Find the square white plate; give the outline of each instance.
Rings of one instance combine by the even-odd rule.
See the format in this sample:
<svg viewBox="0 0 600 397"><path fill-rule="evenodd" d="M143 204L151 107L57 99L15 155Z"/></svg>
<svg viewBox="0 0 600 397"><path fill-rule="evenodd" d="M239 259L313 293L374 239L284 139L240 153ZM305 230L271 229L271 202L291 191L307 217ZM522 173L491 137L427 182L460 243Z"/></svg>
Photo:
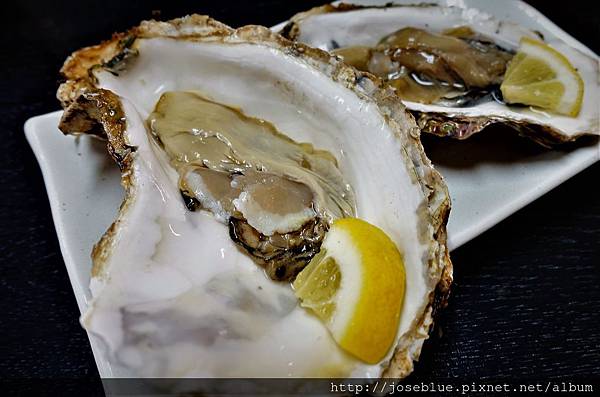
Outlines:
<svg viewBox="0 0 600 397"><path fill-rule="evenodd" d="M63 136L57 127L61 111L30 118L25 124L25 134L40 164L48 194L60 246L79 308L83 312L90 298L89 286L91 265L90 253L93 246L115 218L123 196L118 168L107 155L104 142L89 136ZM537 151L523 155L511 145L487 146L472 142L450 143L451 150L436 150L434 162L448 184L453 203L448 229L450 248L457 248L548 191L600 159L600 145L597 142L568 151ZM505 2L448 0L437 2L479 8L501 19L507 19L540 31L547 37L557 37L592 56L596 55L527 4L517 1ZM103 357L99 341L90 336L91 344L101 377L118 376ZM492 160L476 154L478 149L493 152ZM462 158L462 165L456 163L456 158ZM385 3L369 1L364 3Z"/></svg>

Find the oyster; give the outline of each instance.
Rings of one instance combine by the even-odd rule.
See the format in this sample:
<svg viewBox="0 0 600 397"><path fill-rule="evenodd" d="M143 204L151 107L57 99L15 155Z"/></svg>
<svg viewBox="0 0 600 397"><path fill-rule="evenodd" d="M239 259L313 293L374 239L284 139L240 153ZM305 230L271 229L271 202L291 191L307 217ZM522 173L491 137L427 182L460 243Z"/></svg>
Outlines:
<svg viewBox="0 0 600 397"><path fill-rule="evenodd" d="M281 32L286 37L312 46L336 53L361 70L367 70L385 79L396 88L408 109L412 111L422 131L442 136L464 139L492 124L501 123L516 129L522 134L545 146L572 141L583 135L598 135L598 60L583 53L559 40L551 41L552 45L568 58L581 75L585 86L583 104L579 114L576 118L552 114L529 107L504 104L498 85L508 62L518 46L521 37L543 38L540 34L515 24L498 20L478 10L429 4L415 5L390 5L379 7L360 6L343 3L337 6L326 5L295 15Z"/></svg>
<svg viewBox="0 0 600 397"><path fill-rule="evenodd" d="M247 26L235 30L205 16L194 15L166 22L148 21L97 46L85 48L70 55L61 71L66 79L57 94L65 110L59 128L66 133L88 133L106 137L108 151L120 167L126 195L117 219L93 249L92 299L81 323L101 346L115 376L152 377L406 376L412 369L430 329L434 311L444 304L452 277L445 228L450 206L446 186L423 152L417 126L391 89L369 75L355 70L325 52L291 42L260 26ZM347 216L357 216L385 230L403 254L406 273L406 292L395 346L380 363L371 366L343 352L317 318L299 306L289 283L275 280L291 278L319 248L321 239L334 218Z"/></svg>

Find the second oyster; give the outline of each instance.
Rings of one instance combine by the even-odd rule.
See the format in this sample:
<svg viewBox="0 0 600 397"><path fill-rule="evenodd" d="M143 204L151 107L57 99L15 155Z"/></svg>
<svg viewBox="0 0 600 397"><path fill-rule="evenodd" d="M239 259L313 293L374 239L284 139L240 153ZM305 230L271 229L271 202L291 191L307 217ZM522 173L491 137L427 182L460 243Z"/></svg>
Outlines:
<svg viewBox="0 0 600 397"><path fill-rule="evenodd" d="M515 128L522 134L545 146L572 141L583 135L599 135L598 94L598 59L570 46L558 39L551 40L550 44L567 57L579 73L584 83L584 94L581 111L577 117L564 116L525 106L509 106L503 102L498 88L499 80L522 37L542 38L539 34L516 24L496 19L476 9L428 4L409 5L361 6L342 3L336 6L326 5L295 15L283 29L282 34L294 40L342 55L347 61L360 69L369 71L390 81L404 98L404 103L414 114L420 127L424 132L461 139L467 138L489 125L499 123Z"/></svg>

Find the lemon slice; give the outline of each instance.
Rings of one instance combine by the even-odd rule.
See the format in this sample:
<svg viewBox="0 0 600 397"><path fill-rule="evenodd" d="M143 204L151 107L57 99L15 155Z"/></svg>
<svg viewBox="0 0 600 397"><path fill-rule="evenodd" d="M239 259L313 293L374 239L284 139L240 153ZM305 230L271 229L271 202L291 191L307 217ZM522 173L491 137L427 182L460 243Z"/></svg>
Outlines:
<svg viewBox="0 0 600 397"><path fill-rule="evenodd" d="M575 117L579 114L583 100L584 85L580 75L565 56L546 44L529 38L525 37L521 39L520 46L517 53L511 61L505 74L503 82L500 88L504 99L508 103L517 103L535 106L570 116Z"/></svg>
<svg viewBox="0 0 600 397"><path fill-rule="evenodd" d="M320 251L297 277L293 284L296 295L300 300L302 306L311 310L324 322L335 340L341 348L367 363L377 363L385 357L396 337L405 291L405 272L402 257L393 241L380 229L362 220L354 218L345 218L335 221L324 240Z"/></svg>

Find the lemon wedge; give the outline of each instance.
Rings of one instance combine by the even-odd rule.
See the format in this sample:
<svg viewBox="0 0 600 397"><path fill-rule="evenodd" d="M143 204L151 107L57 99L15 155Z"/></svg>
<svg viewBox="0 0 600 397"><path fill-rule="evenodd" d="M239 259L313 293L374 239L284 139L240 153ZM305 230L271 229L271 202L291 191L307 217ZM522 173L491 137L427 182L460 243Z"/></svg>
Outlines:
<svg viewBox="0 0 600 397"><path fill-rule="evenodd" d="M361 360L372 364L381 361L389 351L396 337L405 291L405 271L402 257L393 241L380 229L362 220L355 218L344 218L335 221L325 237L320 251L297 277L293 284L296 296L300 299L302 306L313 311L325 324L340 347Z"/></svg>
<svg viewBox="0 0 600 397"><path fill-rule="evenodd" d="M521 39L519 50L511 61L505 73L504 80L500 87L504 100L508 103L517 103L535 106L573 117L579 114L582 103L584 88L583 82L579 74L566 57L545 43L525 37Z"/></svg>

